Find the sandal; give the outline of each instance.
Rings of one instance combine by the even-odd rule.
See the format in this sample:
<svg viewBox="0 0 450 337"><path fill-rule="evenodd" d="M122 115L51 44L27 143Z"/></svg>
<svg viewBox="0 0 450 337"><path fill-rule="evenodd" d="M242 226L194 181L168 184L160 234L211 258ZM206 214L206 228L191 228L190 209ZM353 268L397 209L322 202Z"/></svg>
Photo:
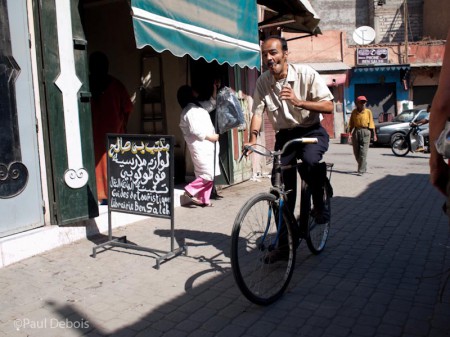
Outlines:
<svg viewBox="0 0 450 337"><path fill-rule="evenodd" d="M188 198L192 203L198 206L203 206L204 204L197 199L189 193L190 192L185 191L184 196Z"/></svg>
<svg viewBox="0 0 450 337"><path fill-rule="evenodd" d="M203 202L202 207L214 207L213 203L208 203L210 204L204 203Z"/></svg>

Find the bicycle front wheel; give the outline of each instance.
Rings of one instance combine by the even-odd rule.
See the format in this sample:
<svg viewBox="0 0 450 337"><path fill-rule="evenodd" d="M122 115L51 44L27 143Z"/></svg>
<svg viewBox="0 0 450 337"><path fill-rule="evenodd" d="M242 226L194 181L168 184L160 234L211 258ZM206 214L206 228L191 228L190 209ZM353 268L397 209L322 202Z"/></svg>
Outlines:
<svg viewBox="0 0 450 337"><path fill-rule="evenodd" d="M279 200L271 193L260 193L249 199L239 212L235 220L232 232L231 253L231 264L235 280L239 288L245 297L252 302L259 305L267 305L274 302L283 294L291 279L295 263L295 255L291 225L285 220L285 216L279 216ZM280 219L281 223L278 230Z"/></svg>
<svg viewBox="0 0 450 337"><path fill-rule="evenodd" d="M327 177L326 179L326 183L323 189L324 190L323 197L323 213L319 219L314 208L311 190L306 182L302 181L301 200L301 204L300 219L302 228L306 228L305 236L308 247L311 252L316 255L320 253L324 250L329 235L331 216L331 199L332 190Z"/></svg>

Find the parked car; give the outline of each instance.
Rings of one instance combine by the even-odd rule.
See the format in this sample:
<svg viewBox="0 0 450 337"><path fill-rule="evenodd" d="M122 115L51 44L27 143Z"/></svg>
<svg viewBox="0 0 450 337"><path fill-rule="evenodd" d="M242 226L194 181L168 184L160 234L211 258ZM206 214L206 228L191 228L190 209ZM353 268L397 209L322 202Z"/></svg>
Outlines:
<svg viewBox="0 0 450 337"><path fill-rule="evenodd" d="M390 146L393 139L396 135L401 134L406 135L409 130L409 125L411 122L418 121L425 118L429 116L429 112L426 111L426 109L411 109L404 111L395 117L389 122L375 123L375 127L377 136L377 140L373 145L380 146ZM421 126L421 129L428 128L428 124L424 124L426 125Z"/></svg>

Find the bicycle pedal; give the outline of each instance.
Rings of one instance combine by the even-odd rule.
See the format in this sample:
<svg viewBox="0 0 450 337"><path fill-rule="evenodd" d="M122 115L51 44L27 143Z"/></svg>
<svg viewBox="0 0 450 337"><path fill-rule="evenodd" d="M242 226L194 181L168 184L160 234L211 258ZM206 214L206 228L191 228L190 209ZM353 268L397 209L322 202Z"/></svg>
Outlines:
<svg viewBox="0 0 450 337"><path fill-rule="evenodd" d="M283 250L275 249L267 254L264 258L263 261L265 264L272 264L281 261L288 261L290 256L289 255L289 251L285 250Z"/></svg>

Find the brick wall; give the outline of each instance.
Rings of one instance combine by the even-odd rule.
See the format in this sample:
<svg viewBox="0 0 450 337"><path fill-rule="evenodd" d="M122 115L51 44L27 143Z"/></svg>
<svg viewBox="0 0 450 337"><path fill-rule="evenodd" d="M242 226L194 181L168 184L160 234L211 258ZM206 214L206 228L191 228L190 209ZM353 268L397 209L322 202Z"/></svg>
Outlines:
<svg viewBox="0 0 450 337"><path fill-rule="evenodd" d="M401 43L405 41L405 23L407 24L408 32L408 41L418 41L422 39L423 31L423 0L410 0L406 1L402 0L389 0L382 6L377 5L378 1L374 0L374 27L377 34L376 43ZM407 10L406 12L407 16L405 22L405 1Z"/></svg>
<svg viewBox="0 0 450 337"><path fill-rule="evenodd" d="M313 0L311 4L321 19L319 26L322 31L333 30L338 30L345 31L347 35L347 43L350 45L356 45L352 38L354 29L361 26L370 26L374 28L377 33L377 37L373 43L402 43L405 39L405 34L403 8L405 0L386 0L386 3L379 7L378 0L341 0L337 1L325 0ZM418 41L422 39L423 33L423 0L407 0L409 35L408 41Z"/></svg>

